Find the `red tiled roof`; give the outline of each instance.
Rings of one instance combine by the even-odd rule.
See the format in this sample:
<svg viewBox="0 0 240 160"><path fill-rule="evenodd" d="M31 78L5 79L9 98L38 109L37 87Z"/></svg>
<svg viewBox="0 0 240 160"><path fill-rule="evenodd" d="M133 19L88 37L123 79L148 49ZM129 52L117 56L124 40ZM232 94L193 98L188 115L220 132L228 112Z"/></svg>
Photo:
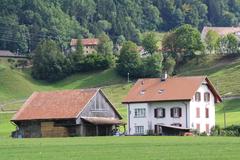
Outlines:
<svg viewBox="0 0 240 160"><path fill-rule="evenodd" d="M161 81L161 79L159 78L155 78L139 79L131 89L128 94L123 101L123 103L151 102L164 101L170 101L187 100L191 100L195 93L205 79L207 81L207 85L214 95L216 101L221 101L221 99L217 92L213 87L213 86L209 80L204 76L194 76L192 77L173 77L169 78L165 81Z"/></svg>
<svg viewBox="0 0 240 160"><path fill-rule="evenodd" d="M83 46L95 46L99 44L99 39L95 38L87 38L85 39L81 39L81 42ZM72 39L70 45L72 46L76 46L77 44L78 39Z"/></svg>
<svg viewBox="0 0 240 160"><path fill-rule="evenodd" d="M240 32L240 27L204 27L202 31L202 36L203 36L205 37L208 31L212 30L216 32L221 36L225 36L225 35L233 33Z"/></svg>
<svg viewBox="0 0 240 160"><path fill-rule="evenodd" d="M12 121L29 120L55 119L65 119L76 118L86 105L98 91L100 89L86 89L82 90L78 89L80 90L67 90L63 91L41 92L36 92L32 94L22 107L15 115L12 119Z"/></svg>

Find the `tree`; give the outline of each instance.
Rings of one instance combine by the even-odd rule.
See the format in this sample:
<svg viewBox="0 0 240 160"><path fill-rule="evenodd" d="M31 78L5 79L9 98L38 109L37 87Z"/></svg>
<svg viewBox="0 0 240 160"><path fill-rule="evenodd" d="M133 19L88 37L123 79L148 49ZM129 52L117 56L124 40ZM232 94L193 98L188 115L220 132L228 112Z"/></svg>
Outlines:
<svg viewBox="0 0 240 160"><path fill-rule="evenodd" d="M82 69L82 65L84 61L84 56L85 58L84 53L83 46L81 42L81 39L78 39L77 42L76 51L74 51L69 55L70 61L72 65L72 68L74 72L80 72Z"/></svg>
<svg viewBox="0 0 240 160"><path fill-rule="evenodd" d="M104 33L100 35L99 38L99 44L97 50L98 53L100 54L107 55L112 54L113 50L113 43L109 37L110 36L108 36Z"/></svg>
<svg viewBox="0 0 240 160"><path fill-rule="evenodd" d="M141 61L140 56L137 49L137 45L134 43L130 41L128 41L124 43L122 49L121 49L119 58L117 64L117 70L119 74L123 76L127 76L129 72L130 76L130 77L135 78L139 76L140 75L140 71Z"/></svg>
<svg viewBox="0 0 240 160"><path fill-rule="evenodd" d="M148 56L145 58L143 58L142 66L141 68L142 74L141 72L143 78L144 77L159 77L162 70L162 62L163 58L161 53L155 53L152 55Z"/></svg>
<svg viewBox="0 0 240 160"><path fill-rule="evenodd" d="M223 54L233 54L238 52L239 41L238 40L236 36L232 34L227 34L229 35L219 38L219 39L217 43L218 49L219 52Z"/></svg>
<svg viewBox="0 0 240 160"><path fill-rule="evenodd" d="M210 54L211 53L216 49L218 40L220 37L220 35L216 32L212 30L209 30L206 35L205 40L206 45L206 49L209 50Z"/></svg>
<svg viewBox="0 0 240 160"><path fill-rule="evenodd" d="M171 75L173 74L176 63L175 59L170 56L168 56L164 61L164 71L167 71L168 74Z"/></svg>
<svg viewBox="0 0 240 160"><path fill-rule="evenodd" d="M39 44L34 52L35 53L33 57L33 64L32 73L33 77L37 79L49 81L50 82L58 80L62 78L66 75L65 72L64 63L64 55L61 53L59 48L55 42L51 40L47 40L49 41L45 41ZM65 66L65 67L69 67L67 66Z"/></svg>
<svg viewBox="0 0 240 160"><path fill-rule="evenodd" d="M154 33L152 32L148 33L144 38L142 44L144 48L144 49L148 54L153 55L156 51L157 53L158 45L157 47L157 42L158 42Z"/></svg>
<svg viewBox="0 0 240 160"><path fill-rule="evenodd" d="M163 42L164 49L168 52L170 51L171 52L174 54L173 56L176 60L177 63L183 62L194 57L196 52L201 52L204 50L204 46L201 40L200 33L196 28L194 28L190 25L184 25L179 27L171 33L170 33L167 38L166 36Z"/></svg>

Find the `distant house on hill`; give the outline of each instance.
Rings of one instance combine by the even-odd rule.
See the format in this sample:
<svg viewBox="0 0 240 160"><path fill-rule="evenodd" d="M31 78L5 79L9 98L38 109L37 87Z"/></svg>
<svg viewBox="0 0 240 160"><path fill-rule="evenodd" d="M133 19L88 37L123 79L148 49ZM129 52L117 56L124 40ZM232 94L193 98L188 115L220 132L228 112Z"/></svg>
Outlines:
<svg viewBox="0 0 240 160"><path fill-rule="evenodd" d="M153 78L139 79L131 89L126 97L122 102L127 105L128 115L128 135L145 135L149 134L162 135L181 135L192 130L198 130L200 133L205 132L209 135L211 127L215 126L215 103L222 101L220 96L215 89L212 84L206 76L180 77L173 77L167 78L166 74L161 78Z"/></svg>
<svg viewBox="0 0 240 160"><path fill-rule="evenodd" d="M27 58L24 56L18 55L14 53L10 52L12 51L4 50L0 50L0 57L7 58Z"/></svg>
<svg viewBox="0 0 240 160"><path fill-rule="evenodd" d="M240 27L204 27L201 33L201 37L203 41L204 40L208 32L209 31L211 30L216 32L221 36L225 36L229 34L234 34L238 37L240 38Z"/></svg>
<svg viewBox="0 0 240 160"><path fill-rule="evenodd" d="M95 38L88 38L86 39L81 39L81 42L83 46L84 53L86 54L90 54L94 52L96 52L98 44L99 44L99 39ZM79 39L72 39L70 44L72 52L73 51L75 51L77 46L78 40Z"/></svg>
<svg viewBox="0 0 240 160"><path fill-rule="evenodd" d="M49 137L84 136L100 136L111 135L113 129L119 125L122 125L121 116L100 89L81 89L77 90L54 91L50 92L36 92L31 95L22 107L14 116L11 121L17 126L17 130L13 134L14 137L22 137L26 138L35 137Z"/></svg>

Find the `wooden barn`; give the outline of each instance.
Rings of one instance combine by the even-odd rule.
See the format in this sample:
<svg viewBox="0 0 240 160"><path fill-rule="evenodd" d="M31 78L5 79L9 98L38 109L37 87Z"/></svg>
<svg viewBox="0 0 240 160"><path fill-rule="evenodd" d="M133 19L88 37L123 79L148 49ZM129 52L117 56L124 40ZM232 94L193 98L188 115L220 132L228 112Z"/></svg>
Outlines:
<svg viewBox="0 0 240 160"><path fill-rule="evenodd" d="M124 124L121 120L122 118L115 108L110 102L104 94L101 89L81 89L77 90L67 90L63 91L43 92L36 92L31 95L22 107L14 116L11 121L15 124L17 129L12 135L14 137L30 138L43 137L56 137L79 136L103 136L112 135L112 131L117 127Z"/></svg>

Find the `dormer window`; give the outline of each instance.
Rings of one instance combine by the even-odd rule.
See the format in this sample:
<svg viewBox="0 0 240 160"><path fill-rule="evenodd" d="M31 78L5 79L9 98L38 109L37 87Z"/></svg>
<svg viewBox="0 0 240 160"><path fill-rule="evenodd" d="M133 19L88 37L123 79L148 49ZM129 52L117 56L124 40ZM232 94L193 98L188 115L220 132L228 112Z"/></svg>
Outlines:
<svg viewBox="0 0 240 160"><path fill-rule="evenodd" d="M140 93L140 95L144 95L145 94L145 90L141 90Z"/></svg>
<svg viewBox="0 0 240 160"><path fill-rule="evenodd" d="M196 92L195 96L195 100L196 102L200 102L201 100L201 93L200 92Z"/></svg>
<svg viewBox="0 0 240 160"><path fill-rule="evenodd" d="M209 92L205 92L204 95L204 102L209 102L210 100L210 93Z"/></svg>

